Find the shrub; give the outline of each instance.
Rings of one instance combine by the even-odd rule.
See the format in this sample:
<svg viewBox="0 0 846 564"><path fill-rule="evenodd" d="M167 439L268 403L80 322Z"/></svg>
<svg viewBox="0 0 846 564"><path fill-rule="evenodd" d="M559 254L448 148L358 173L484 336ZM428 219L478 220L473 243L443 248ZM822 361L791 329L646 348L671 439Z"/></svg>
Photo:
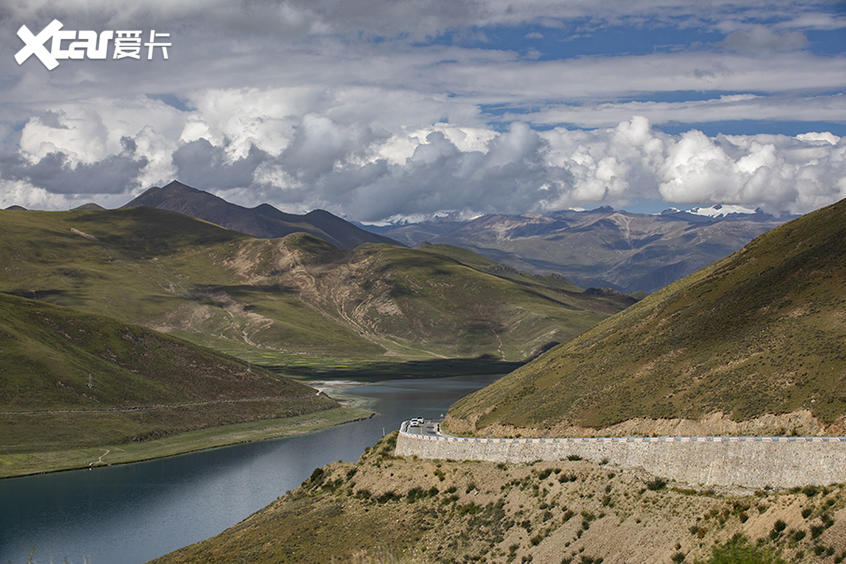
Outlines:
<svg viewBox="0 0 846 564"><path fill-rule="evenodd" d="M825 513L820 516L822 521L825 528L827 528L831 527L834 523L834 521L832 517L827 513Z"/></svg>
<svg viewBox="0 0 846 564"><path fill-rule="evenodd" d="M802 493L804 493L808 498L812 497L818 493L819 489L815 486L806 486L802 489Z"/></svg>
<svg viewBox="0 0 846 564"><path fill-rule="evenodd" d="M567 456L567 460L570 461L577 461L582 460L582 457L578 455L572 454Z"/></svg>
<svg viewBox="0 0 846 564"><path fill-rule="evenodd" d="M651 480L646 483L646 487L650 490L660 490L666 487L667 481L660 478L656 478Z"/></svg>
<svg viewBox="0 0 846 564"><path fill-rule="evenodd" d="M537 546L543 539L543 535L539 534L534 536L530 539L532 546Z"/></svg>
<svg viewBox="0 0 846 564"><path fill-rule="evenodd" d="M773 548L755 545L750 543L747 537L741 534L737 534L724 544L713 546L711 555L707 564L734 564L738 563L747 564L786 564L786 561Z"/></svg>
<svg viewBox="0 0 846 564"><path fill-rule="evenodd" d="M397 495L394 491L388 491L376 498L377 503L383 504L390 501L397 500L401 499L401 496Z"/></svg>
<svg viewBox="0 0 846 564"><path fill-rule="evenodd" d="M422 488L418 487L414 487L407 492L406 497L406 501L410 503L414 503L419 499L426 497L426 493Z"/></svg>
<svg viewBox="0 0 846 564"><path fill-rule="evenodd" d="M316 487L320 485L326 477L325 472L323 468L315 468L307 481L307 485L311 487Z"/></svg>
<svg viewBox="0 0 846 564"><path fill-rule="evenodd" d="M473 515L481 511L482 507L471 502L467 504L462 505L458 505L456 508L459 516L467 515L468 514Z"/></svg>

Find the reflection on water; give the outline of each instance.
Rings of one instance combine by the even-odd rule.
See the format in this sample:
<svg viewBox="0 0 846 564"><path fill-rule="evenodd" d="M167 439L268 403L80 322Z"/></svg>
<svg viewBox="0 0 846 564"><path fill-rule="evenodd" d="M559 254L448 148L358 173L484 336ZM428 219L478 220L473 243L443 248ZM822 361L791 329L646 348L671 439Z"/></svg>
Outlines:
<svg viewBox="0 0 846 564"><path fill-rule="evenodd" d="M379 415L371 419L335 427L312 435L228 447L136 464L4 480L0 480L0 562L25 562L34 547L34 562L87 562L91 563L142 562L213 535L234 524L300 484L315 468L336 460L356 460L363 450L410 416L437 417L459 398L497 379L497 375L431 379L395 380L364 384L349 383L342 393L368 397Z"/></svg>

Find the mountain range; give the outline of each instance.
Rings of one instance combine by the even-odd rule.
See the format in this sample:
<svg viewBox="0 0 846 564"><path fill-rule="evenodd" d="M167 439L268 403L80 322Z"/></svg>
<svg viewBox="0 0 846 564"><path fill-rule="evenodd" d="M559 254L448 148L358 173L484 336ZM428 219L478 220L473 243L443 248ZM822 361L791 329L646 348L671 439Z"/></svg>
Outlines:
<svg viewBox="0 0 846 564"><path fill-rule="evenodd" d="M654 291L707 265L737 250L753 238L792 218L777 217L737 206L717 206L684 210L673 209L654 215L625 212L606 207L583 211L567 210L544 215L485 215L468 221L449 216L425 222L363 227L411 246L426 242L461 246L504 264L529 272L561 274L581 287L608 287L629 293Z"/></svg>
<svg viewBox="0 0 846 564"><path fill-rule="evenodd" d="M176 180L163 187L152 187L128 203L124 207L144 206L173 211L210 222L235 231L261 238L278 238L296 232L304 232L321 238L340 248L350 249L367 242L377 243L400 244L390 238L369 232L324 210L314 210L304 215L285 213L268 204L262 204L253 208L248 208L231 203L210 193L187 186Z"/></svg>
<svg viewBox="0 0 846 564"><path fill-rule="evenodd" d="M110 210L84 209L66 212L0 211L0 290L159 330L257 363L277 365L363 362L488 357L501 361L520 361L573 337L636 300L613 292L580 290L561 277L525 274L465 250L438 244L419 249L369 242L352 249L339 248L321 238L301 232L274 239L256 238L174 212L142 206Z"/></svg>
<svg viewBox="0 0 846 564"><path fill-rule="evenodd" d="M207 192L174 181L163 187L152 187L123 207L145 206L174 211L223 226L229 229L261 238L276 238L297 232L306 232L347 250L367 242L414 246L424 243L440 243L467 248L490 259L523 271L542 274L557 273L581 287L608 287L626 293L654 291L737 250L754 237L790 219L735 205L718 205L681 210L673 208L658 214L637 214L605 207L584 211L567 210L545 215L486 215L468 221L448 216L418 223L402 223L383 226L354 224L323 210L315 210L303 215L285 213L265 203L251 209L233 204Z"/></svg>
<svg viewBox="0 0 846 564"><path fill-rule="evenodd" d="M785 224L753 240L737 252L654 293L623 312L608 319L572 341L555 348L488 387L462 399L451 408L446 424L456 430L495 434L526 427L533 433L585 432L585 428L599 429L634 420L700 419L722 414L736 422L788 414L794 415L773 423L783 431L814 434L821 432L843 433L846 413L846 199ZM767 428L763 432L777 433L779 428Z"/></svg>

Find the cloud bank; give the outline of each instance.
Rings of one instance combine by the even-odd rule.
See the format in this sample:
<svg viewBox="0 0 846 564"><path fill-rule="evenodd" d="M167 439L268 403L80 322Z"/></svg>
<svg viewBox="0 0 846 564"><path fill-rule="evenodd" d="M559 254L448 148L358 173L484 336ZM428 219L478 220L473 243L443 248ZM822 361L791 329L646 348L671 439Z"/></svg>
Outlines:
<svg viewBox="0 0 846 564"><path fill-rule="evenodd" d="M706 135L695 128L674 136L655 129L644 116L635 116L612 127L587 130L557 127L541 131L514 120L505 131L440 123L392 132L343 112L344 99L328 99L325 107L310 106L304 115L297 115L297 91L288 102L283 91L273 93L277 104L249 103L263 96L254 92L219 91L215 100L206 92L193 110L175 111L164 103L146 98L133 102L148 115L143 124L120 119L126 128L92 127L87 105L64 107L50 119L33 118L22 128L21 143L29 159L3 163L2 177L18 189L8 191L4 204L20 194L21 181L38 188L45 207L66 202L49 196L75 194L78 200L101 195L118 206L121 194L136 194L144 188L176 178L247 205L269 202L285 209L303 211L320 207L364 221L427 215L445 211L468 213L532 213L609 204L619 208L640 200L663 200L669 204L741 204L775 213L803 213L846 196L846 140L827 132L786 135ZM175 122L183 128L172 142ZM433 116L420 116L418 120L423 125ZM113 110L121 116L125 105Z"/></svg>
<svg viewBox="0 0 846 564"><path fill-rule="evenodd" d="M846 124L846 49L835 38L846 26L846 15L833 2L714 1L704 7L682 0L640 0L612 4L589 1L386 2L374 0L153 1L120 5L102 0L37 0L0 6L0 20L11 30L24 23L37 30L55 16L76 29L156 28L174 34L170 60L143 63L74 61L48 73L35 60L18 67L11 56L0 58L0 170L0 204L59 209L91 200L117 207L150 186L178 179L248 206L268 202L293 212L322 207L355 220L374 221L439 213L538 213L571 207L658 202L674 205L727 203L786 213L806 212L846 196L843 129ZM4 52L13 53L19 43L13 33L0 37ZM757 131L737 126L749 120L766 123ZM719 130L747 133L717 136Z"/></svg>

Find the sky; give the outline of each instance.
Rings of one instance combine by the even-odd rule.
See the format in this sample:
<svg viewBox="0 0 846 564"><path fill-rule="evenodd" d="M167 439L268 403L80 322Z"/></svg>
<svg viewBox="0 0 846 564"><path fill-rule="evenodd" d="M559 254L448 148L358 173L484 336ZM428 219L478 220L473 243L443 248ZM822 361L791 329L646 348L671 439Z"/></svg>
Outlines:
<svg viewBox="0 0 846 564"><path fill-rule="evenodd" d="M100 0L4 0L0 16L0 208L16 204L33 209L62 210L91 201L118 208L148 188L176 179L248 207L265 202L298 214L318 207L361 222L418 221L446 212L469 218L484 213L543 214L565 209L605 206L652 213L668 208L731 203L776 214L805 213L846 197L846 2L635 0L508 1L246 0L107 2ZM55 18L68 30L141 30L145 44L151 32L171 34L154 40L170 44L166 61L161 48L142 47L140 58L114 59L109 45L104 60L72 59L49 71L35 54L18 64L14 55L27 45L16 33L23 24L35 36Z"/></svg>

